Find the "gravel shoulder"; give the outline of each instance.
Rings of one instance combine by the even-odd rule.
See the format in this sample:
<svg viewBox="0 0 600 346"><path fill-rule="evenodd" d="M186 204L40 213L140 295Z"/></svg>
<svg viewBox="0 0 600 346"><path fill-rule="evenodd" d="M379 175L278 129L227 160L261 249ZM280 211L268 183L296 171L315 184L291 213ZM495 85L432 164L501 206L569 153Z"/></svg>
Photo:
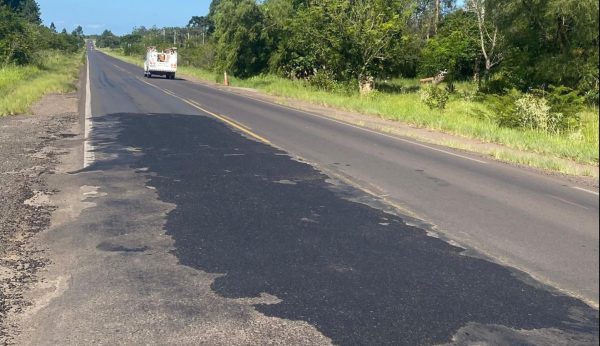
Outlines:
<svg viewBox="0 0 600 346"><path fill-rule="evenodd" d="M10 316L21 312L30 304L25 293L37 280L37 274L48 262L44 255L44 251L34 244L34 237L49 227L52 213L55 208L51 204L51 197L56 191L48 182L48 177L60 170L62 158L66 153L81 146L80 128L78 112L78 93L45 95L32 109L32 114L6 117L0 117L0 345L10 344L14 327L7 322Z"/></svg>

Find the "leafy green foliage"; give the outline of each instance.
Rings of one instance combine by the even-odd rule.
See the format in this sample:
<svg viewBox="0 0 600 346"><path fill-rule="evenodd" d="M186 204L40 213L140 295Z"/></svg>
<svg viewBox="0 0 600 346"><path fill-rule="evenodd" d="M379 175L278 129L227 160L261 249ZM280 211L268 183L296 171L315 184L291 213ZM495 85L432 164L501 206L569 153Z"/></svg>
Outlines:
<svg viewBox="0 0 600 346"><path fill-rule="evenodd" d="M21 65L31 63L35 63L35 57L40 52L48 50L58 50L68 53L72 53L82 48L84 43L83 38L83 32L80 26L70 35L65 32L58 34L55 30L39 25L39 9L36 2L32 0L24 1L12 1L0 0L0 66L6 66L10 64L16 64Z"/></svg>
<svg viewBox="0 0 600 346"><path fill-rule="evenodd" d="M556 124L562 115L561 113L551 113L546 99L537 97L531 94L526 94L515 101L515 114L520 126L531 129L539 129L545 132L554 131Z"/></svg>
<svg viewBox="0 0 600 346"><path fill-rule="evenodd" d="M474 14L459 10L448 15L441 24L438 30L438 35L428 40L421 53L421 57L419 67L419 74L423 76L433 76L443 70L448 70L448 79L460 79L471 76L478 71L480 60L480 52L479 43L476 38L478 34L477 21Z"/></svg>
<svg viewBox="0 0 600 346"><path fill-rule="evenodd" d="M584 110L584 98L576 91L567 87L551 87L546 90L533 90L525 95L514 89L501 96L497 95L490 95L485 97L486 102L493 111L493 120L503 127L517 128L519 127L556 134L577 132L582 125L581 115Z"/></svg>
<svg viewBox="0 0 600 346"><path fill-rule="evenodd" d="M18 15L23 19L28 22L33 24L40 25L41 23L40 11L39 6L35 0L0 0L0 6L4 5L14 13Z"/></svg>
<svg viewBox="0 0 600 346"><path fill-rule="evenodd" d="M425 88L421 89L420 94L421 101L431 109L437 109L442 110L446 108L446 105L449 99L449 94L447 90L432 84Z"/></svg>
<svg viewBox="0 0 600 346"><path fill-rule="evenodd" d="M377 77L386 72L386 64L393 59L394 47L402 43L401 36L402 30L406 28L408 18L410 13L408 1L357 0L351 3L334 0L326 0L299 7L285 23L281 40L271 62L271 69L281 71L286 75L294 77L307 77L320 70L328 70L339 79L366 79L372 76Z"/></svg>
<svg viewBox="0 0 600 346"><path fill-rule="evenodd" d="M0 65L5 66L12 61L18 64L24 64L30 62L34 51L33 31L29 24L22 18L4 6L0 6Z"/></svg>
<svg viewBox="0 0 600 346"><path fill-rule="evenodd" d="M546 91L534 90L535 94L546 99L551 108L551 112L556 115L553 123L554 127L551 131L556 132L575 131L581 126L581 114L584 110L585 98L581 96L578 91L565 86L550 86Z"/></svg>
<svg viewBox="0 0 600 346"><path fill-rule="evenodd" d="M115 35L109 30L104 30L104 32L97 38L96 43L97 47L102 48L115 48L120 47L121 41L120 43L120 38Z"/></svg>
<svg viewBox="0 0 600 346"><path fill-rule="evenodd" d="M216 43L217 69L221 71L226 71L240 77L248 77L259 73L266 68L269 57L269 42L262 29L265 25L265 18L260 8L254 0L222 0L216 8L215 21L216 27L214 37Z"/></svg>
<svg viewBox="0 0 600 346"><path fill-rule="evenodd" d="M511 77L510 82L519 89L526 90L531 87L538 88L548 85L563 85L573 88L579 88L584 93L597 91L598 69L598 20L599 4L597 0L527 0L517 1L489 0L490 10L497 14L499 30L503 32L505 59L501 67Z"/></svg>

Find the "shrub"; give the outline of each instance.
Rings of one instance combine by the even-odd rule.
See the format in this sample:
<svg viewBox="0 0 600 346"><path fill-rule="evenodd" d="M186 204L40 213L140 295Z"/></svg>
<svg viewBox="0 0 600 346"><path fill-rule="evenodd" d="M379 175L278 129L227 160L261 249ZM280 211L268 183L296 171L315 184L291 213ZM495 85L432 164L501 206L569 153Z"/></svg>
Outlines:
<svg viewBox="0 0 600 346"><path fill-rule="evenodd" d="M431 109L438 109L442 110L446 108L445 107L449 98L449 94L447 90L440 88L433 84L428 87L424 88L420 91L420 95L421 101L425 104Z"/></svg>
<svg viewBox="0 0 600 346"><path fill-rule="evenodd" d="M492 113L488 118L496 122L499 126L513 128L520 127L520 122L515 110L515 102L523 95L515 89L511 89L505 92L505 95L485 94L479 94L476 96L481 98L481 102L487 104Z"/></svg>
<svg viewBox="0 0 600 346"><path fill-rule="evenodd" d="M478 95L483 103L487 103L493 114L491 118L499 125L503 127L515 128L519 127L540 130L549 133L555 133L576 132L582 125L581 115L584 99L574 90L564 87L551 88L547 91L534 90L530 93L523 94L513 88L504 95Z"/></svg>
<svg viewBox="0 0 600 346"><path fill-rule="evenodd" d="M316 71L308 80L309 85L319 90L331 92L336 90L338 86L334 75L329 71L324 69Z"/></svg>
<svg viewBox="0 0 600 346"><path fill-rule="evenodd" d="M556 131L575 130L581 126L581 112L584 110L585 98L580 95L578 91L565 86L557 86L559 87L550 86L547 91L542 96L547 99L553 113L559 113L563 115L560 119L556 119Z"/></svg>
<svg viewBox="0 0 600 346"><path fill-rule="evenodd" d="M527 128L540 130L544 132L557 133L561 132L565 117L563 113L551 111L551 107L546 98L537 97L531 94L526 94L515 102L515 111L521 126Z"/></svg>

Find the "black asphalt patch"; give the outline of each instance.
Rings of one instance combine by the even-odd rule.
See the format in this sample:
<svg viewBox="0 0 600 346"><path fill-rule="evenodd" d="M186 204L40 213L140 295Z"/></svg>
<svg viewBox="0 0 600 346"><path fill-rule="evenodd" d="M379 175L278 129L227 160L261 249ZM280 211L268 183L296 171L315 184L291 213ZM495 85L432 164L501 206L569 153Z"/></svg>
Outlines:
<svg viewBox="0 0 600 346"><path fill-rule="evenodd" d="M309 322L337 344L392 344L417 345L449 342L466 325L495 325L517 330L556 329L568 334L587 336L573 341L598 343L598 312L577 300L524 282L505 267L480 259L461 255L462 249L427 235L426 231L406 224L401 218L343 198L334 192L326 176L308 165L291 159L272 147L250 140L209 117L171 114L114 114L94 118L95 123L118 121L121 129L116 138L120 145L139 149L137 161L132 167L149 179L148 185L154 187L162 201L175 204L176 208L168 214L166 230L175 240L175 254L181 264L207 272L225 274L213 284L213 290L227 298L257 297L264 292L281 299L281 303L255 306L257 310L268 316ZM102 152L110 152L110 143L98 141L93 144ZM111 169L109 161L91 165L90 170ZM527 343L526 334L520 342ZM296 184L281 184L283 180Z"/></svg>

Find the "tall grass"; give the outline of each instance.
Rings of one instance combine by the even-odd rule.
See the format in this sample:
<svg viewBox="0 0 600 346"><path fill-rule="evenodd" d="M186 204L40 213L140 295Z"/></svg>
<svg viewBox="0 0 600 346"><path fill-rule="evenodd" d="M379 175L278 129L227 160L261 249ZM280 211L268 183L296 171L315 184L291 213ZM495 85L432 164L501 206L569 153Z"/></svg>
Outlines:
<svg viewBox="0 0 600 346"><path fill-rule="evenodd" d="M45 52L38 55L35 64L24 66L11 66L0 68L0 116L7 115L22 114L28 112L32 104L38 100L44 95L50 93L62 93L72 91L76 89L74 81L77 77L79 67L82 62L81 54L64 55L58 52Z"/></svg>
<svg viewBox="0 0 600 346"><path fill-rule="evenodd" d="M469 90L468 83L460 83L457 87L457 96L452 97L444 111L432 110L422 103L415 91L415 80L404 81L398 93L377 93L369 97L361 97L357 94L334 93L316 90L299 81L295 81L270 75L265 75L242 80L238 79L231 79L232 86L248 87L262 90L274 95L300 99L313 103L337 108L369 114L410 124L414 126L441 131L486 142L502 144L511 148L569 159L586 164L598 165L598 110L589 109L583 113L580 135L556 135L533 130L500 127L493 119L482 119L475 114L491 112L484 103L469 100L459 95Z"/></svg>
<svg viewBox="0 0 600 346"><path fill-rule="evenodd" d="M525 162L523 158L518 158L513 154L496 154L495 156L509 161L566 172L566 166L561 169L553 169L561 163L549 163L554 158L572 160L581 164L598 165L599 149L598 109L587 109L582 115L582 125L577 133L557 135L534 130L501 127L491 117L482 117L481 114L488 114L492 112L485 103L472 100L471 97L477 86L472 83L466 82L455 83L456 92L451 98L445 110L431 110L421 102L418 94L419 82L414 79L397 79L382 82L377 86L383 92L377 92L368 97L360 97L357 92L330 92L315 89L303 81L296 81L272 75L263 75L245 79L229 78L232 86L258 89L273 95L298 99L321 105L373 115L383 118L399 121L418 127L436 130L485 142L501 144L507 147L542 155L537 162L529 156ZM192 67L180 66L179 73L209 81L222 80L222 76L217 76L212 72ZM139 63L139 59L125 56L113 50L110 54L130 62Z"/></svg>

